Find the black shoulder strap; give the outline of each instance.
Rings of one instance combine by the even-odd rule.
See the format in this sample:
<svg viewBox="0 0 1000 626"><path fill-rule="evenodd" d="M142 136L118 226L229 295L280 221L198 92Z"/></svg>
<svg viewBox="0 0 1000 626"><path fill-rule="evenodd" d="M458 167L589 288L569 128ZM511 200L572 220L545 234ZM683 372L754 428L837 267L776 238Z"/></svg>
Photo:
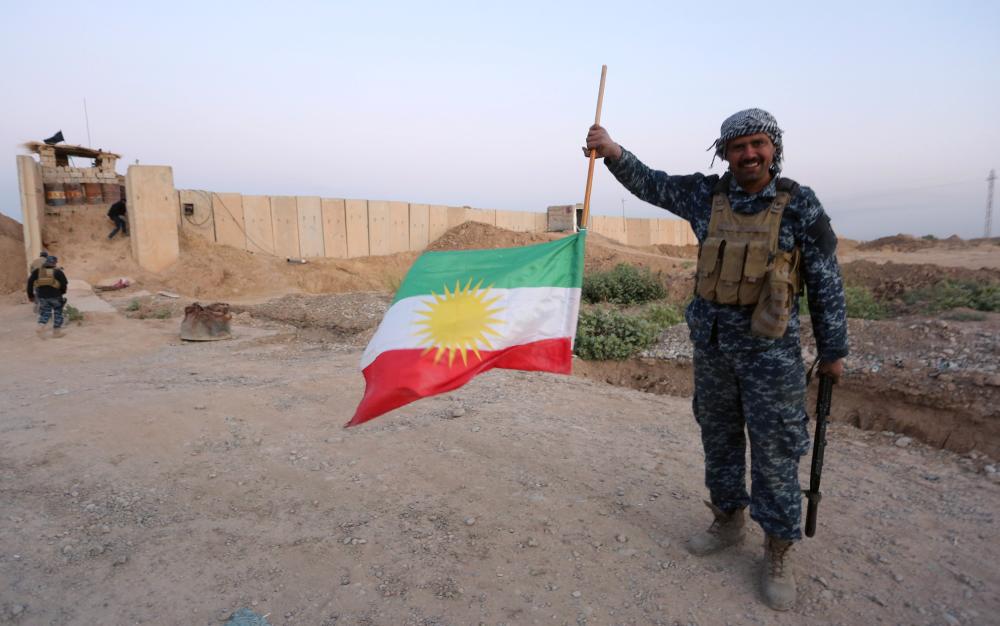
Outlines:
<svg viewBox="0 0 1000 626"><path fill-rule="evenodd" d="M722 175L716 185L713 191L713 195L720 193L727 193L730 185L730 181L732 176L731 172L728 171Z"/></svg>
<svg viewBox="0 0 1000 626"><path fill-rule="evenodd" d="M788 178L780 177L776 183L776 187L777 191L790 193L790 195L794 195L800 185L797 182Z"/></svg>

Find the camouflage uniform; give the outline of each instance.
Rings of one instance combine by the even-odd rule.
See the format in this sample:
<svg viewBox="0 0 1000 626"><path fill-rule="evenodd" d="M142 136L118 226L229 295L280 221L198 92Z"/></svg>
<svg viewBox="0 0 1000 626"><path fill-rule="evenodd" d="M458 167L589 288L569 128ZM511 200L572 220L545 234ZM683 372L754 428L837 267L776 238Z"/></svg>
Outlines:
<svg viewBox="0 0 1000 626"><path fill-rule="evenodd" d="M805 411L805 379L799 337L799 315L793 309L785 336L776 340L750 334L752 306L721 305L696 296L685 312L694 348L695 394L693 409L701 429L706 461L706 482L713 504L727 512L750 504L751 517L771 536L788 540L800 539L801 495L798 477L799 458L809 449L808 417ZM799 245L812 322L820 359L830 363L848 354L846 312L842 280L835 254L836 238L820 203L810 188L800 186L783 212L778 245L784 251ZM672 176L650 169L624 148L620 160L604 159L609 170L630 192L645 201L668 210L689 222L700 243L706 239L711 211L711 197L720 177L716 175ZM727 196L735 213L753 214L766 209L777 194L775 178L761 192L746 193L731 179ZM744 424L750 436L752 497L746 492Z"/></svg>

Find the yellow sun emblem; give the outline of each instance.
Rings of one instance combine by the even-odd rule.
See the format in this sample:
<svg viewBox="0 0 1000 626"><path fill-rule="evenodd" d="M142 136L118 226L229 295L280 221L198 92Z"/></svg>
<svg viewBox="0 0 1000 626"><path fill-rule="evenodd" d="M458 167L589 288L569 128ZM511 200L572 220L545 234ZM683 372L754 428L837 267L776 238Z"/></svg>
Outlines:
<svg viewBox="0 0 1000 626"><path fill-rule="evenodd" d="M456 354L460 354L463 364L467 365L469 350L480 360L479 348L492 349L487 335L500 336L492 327L503 322L494 315L503 309L493 306L501 296L490 297L490 287L481 290L482 280L473 287L471 277L463 289L457 280L453 291L445 284L443 296L432 292L433 300L422 301L429 309L415 311L424 318L416 322L420 329L416 334L420 339L420 344L427 346L422 356L435 349L434 364L438 363L446 353L449 368L454 361Z"/></svg>

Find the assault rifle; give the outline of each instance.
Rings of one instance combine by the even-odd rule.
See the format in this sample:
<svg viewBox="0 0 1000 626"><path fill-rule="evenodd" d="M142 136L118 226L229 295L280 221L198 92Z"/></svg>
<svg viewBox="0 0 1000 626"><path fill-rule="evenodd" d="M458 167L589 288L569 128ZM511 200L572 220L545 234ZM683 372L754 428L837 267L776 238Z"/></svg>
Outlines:
<svg viewBox="0 0 1000 626"><path fill-rule="evenodd" d="M811 537L815 536L818 507L822 496L820 492L820 485L826 442L826 430L831 404L833 380L829 375L820 374L817 397L816 418L816 426L811 464L809 489L803 492L808 501L805 529L806 536Z"/></svg>

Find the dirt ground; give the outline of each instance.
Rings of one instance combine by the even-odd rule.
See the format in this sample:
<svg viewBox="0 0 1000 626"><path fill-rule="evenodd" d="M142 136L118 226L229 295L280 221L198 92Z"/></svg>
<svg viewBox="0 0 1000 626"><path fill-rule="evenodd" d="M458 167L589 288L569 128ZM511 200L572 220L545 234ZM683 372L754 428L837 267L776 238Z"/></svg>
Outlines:
<svg viewBox="0 0 1000 626"><path fill-rule="evenodd" d="M690 348L683 324L670 328L644 356L622 363L575 363L573 377L494 370L451 394L414 403L358 428L343 430L363 391L359 356L415 254L352 260L321 260L301 267L184 237L181 262L159 277L140 272L124 240L106 241L100 215L50 223L47 243L73 278L132 277L133 287L101 295L119 312L89 315L62 339L34 337L32 314L19 289L0 299L0 573L0 624L220 624L238 607L252 608L276 625L616 624L994 624L1000 611L1000 544L996 528L1000 501L1000 315L851 320L852 352L847 378L836 390L817 536L796 546L800 599L793 612L776 614L759 603L760 530L739 548L703 560L687 555L682 542L708 523L699 436L690 409ZM997 267L979 261L997 242L931 242L896 237L873 245L843 242L844 267L870 288L912 274L993 280ZM591 234L587 251L588 272L627 262L662 273L674 302L689 294L693 247L631 248ZM176 335L183 306L196 299L233 302L235 340L186 345ZM437 249L523 245L551 237L465 223L434 244ZM931 263L926 255L950 252L954 263ZM808 457L799 472L808 480Z"/></svg>
<svg viewBox="0 0 1000 626"><path fill-rule="evenodd" d="M997 524L1000 488L967 457L840 424L831 427L817 537L797 546L801 601L790 614L776 614L759 604L755 579L762 537L756 528L746 546L703 560L686 554L682 541L707 523L698 436L687 399L649 394L572 377L493 371L450 395L423 400L356 429L342 429L363 391L357 367L362 341L301 333L292 326L257 320L228 342L183 345L177 338L177 320L129 319L112 313L93 317L61 339L36 339L28 305L0 305L0 389L5 400L0 411L0 511L0 619L23 624L221 623L236 607L251 607L276 624L946 624L990 624L1000 610Z"/></svg>

